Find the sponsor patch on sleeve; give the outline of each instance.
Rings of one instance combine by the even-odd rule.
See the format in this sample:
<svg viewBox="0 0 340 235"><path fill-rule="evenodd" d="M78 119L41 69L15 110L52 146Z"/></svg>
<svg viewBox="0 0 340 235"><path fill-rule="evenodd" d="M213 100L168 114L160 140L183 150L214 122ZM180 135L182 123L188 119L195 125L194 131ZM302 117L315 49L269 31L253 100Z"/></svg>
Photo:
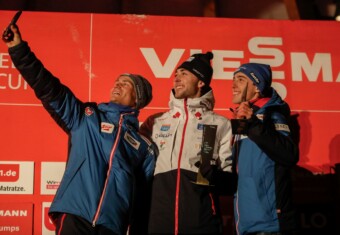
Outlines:
<svg viewBox="0 0 340 235"><path fill-rule="evenodd" d="M140 144L139 140L138 142L135 138L133 138L127 131L124 136L124 138L131 146L137 150L139 149Z"/></svg>
<svg viewBox="0 0 340 235"><path fill-rule="evenodd" d="M151 141L149 139L142 135L140 135L141 137L148 145L149 147L151 145Z"/></svg>
<svg viewBox="0 0 340 235"><path fill-rule="evenodd" d="M258 119L263 120L264 119L264 115L262 114L257 114L256 116Z"/></svg>
<svg viewBox="0 0 340 235"><path fill-rule="evenodd" d="M283 131L290 132L289 126L287 124L283 124L277 123L275 125L275 129L278 131Z"/></svg>

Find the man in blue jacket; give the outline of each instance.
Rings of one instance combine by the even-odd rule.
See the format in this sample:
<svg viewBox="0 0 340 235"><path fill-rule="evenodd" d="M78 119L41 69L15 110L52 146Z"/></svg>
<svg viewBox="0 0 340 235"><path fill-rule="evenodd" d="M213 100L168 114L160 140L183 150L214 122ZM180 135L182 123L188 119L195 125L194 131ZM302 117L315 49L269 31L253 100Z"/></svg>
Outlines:
<svg viewBox="0 0 340 235"><path fill-rule="evenodd" d="M290 107L271 86L272 78L272 71L268 64L248 63L240 66L234 73L232 89L233 94L232 102L239 105L234 112L235 119L231 120L234 137L233 148L234 169L238 176L237 192L235 194L234 207L236 231L238 235L283 235L290 234L297 229L297 220L292 203L290 169L298 162L299 156L298 146L292 140L288 122L290 115Z"/></svg>
<svg viewBox="0 0 340 235"><path fill-rule="evenodd" d="M6 43L9 48L9 53L14 64L41 101L44 107L58 124L69 135L69 148L66 169L60 185L48 213L56 226L56 234L61 235L79 234L86 235L125 235L129 226L139 234L146 233L146 225L145 216L137 215L144 212L141 208L148 204L141 199L146 199L147 188L154 172L155 158L154 154L156 149L148 140L139 134L139 123L138 118L139 110L148 104L152 98L152 86L146 79L139 75L131 74L122 74L116 80L110 92L110 102L98 104L94 103L86 103L79 101L69 88L64 85L46 69L30 49L27 42L23 41L17 27L12 25L11 28L14 33L14 39Z"/></svg>

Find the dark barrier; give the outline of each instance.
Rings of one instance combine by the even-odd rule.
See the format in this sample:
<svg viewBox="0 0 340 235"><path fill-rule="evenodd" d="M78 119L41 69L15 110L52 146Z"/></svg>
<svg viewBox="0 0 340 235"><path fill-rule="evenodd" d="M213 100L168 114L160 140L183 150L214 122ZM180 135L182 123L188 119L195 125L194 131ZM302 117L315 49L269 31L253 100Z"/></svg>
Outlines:
<svg viewBox="0 0 340 235"><path fill-rule="evenodd" d="M334 232L338 229L336 225L336 215L339 214L338 206L339 202L339 197L337 194L337 183L335 179L335 174L314 174L301 167L296 167L293 171L293 196L296 207L300 215L301 229L300 235L329 235L340 234Z"/></svg>
<svg viewBox="0 0 340 235"><path fill-rule="evenodd" d="M300 221L301 227L300 232L296 235L333 235L340 234L340 163L334 166L332 174L315 174L299 166L295 167L292 172L293 186L293 197L295 205L300 216ZM224 235L231 235L235 234L232 196L223 196L221 199L221 207L223 219L224 231Z"/></svg>

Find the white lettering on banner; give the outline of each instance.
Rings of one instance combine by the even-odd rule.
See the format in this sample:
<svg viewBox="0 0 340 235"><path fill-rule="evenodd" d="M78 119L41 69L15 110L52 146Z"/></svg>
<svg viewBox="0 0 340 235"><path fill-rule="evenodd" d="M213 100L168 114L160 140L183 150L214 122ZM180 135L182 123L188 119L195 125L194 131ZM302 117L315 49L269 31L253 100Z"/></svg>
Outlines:
<svg viewBox="0 0 340 235"><path fill-rule="evenodd" d="M0 226L0 232L9 232L11 233L20 231L20 227L18 226Z"/></svg>
<svg viewBox="0 0 340 235"><path fill-rule="evenodd" d="M213 57L214 63L212 63L212 64L214 71L214 78L217 79L222 79L230 77L231 78L233 77L233 73L235 69L239 67L242 64L238 61L232 61L229 59L237 59L237 58L241 59L244 57L244 53L241 51L221 50L215 50L213 51L214 55L214 59ZM231 71L225 71L224 67L225 68L233 68L233 70Z"/></svg>
<svg viewBox="0 0 340 235"><path fill-rule="evenodd" d="M285 86L281 83L277 82L272 82L272 86L280 95L283 99L287 96L287 90Z"/></svg>
<svg viewBox="0 0 340 235"><path fill-rule="evenodd" d="M153 72L157 78L167 78L171 77L172 73L180 61L185 50L186 49L172 49L168 57L164 63L163 65L154 49L155 48L140 48L141 51L145 59L147 60L148 64ZM189 54L202 53L202 50L198 49L191 49Z"/></svg>
<svg viewBox="0 0 340 235"><path fill-rule="evenodd" d="M253 53L255 55L262 55L267 57L270 56L274 58L272 59L265 58L261 59L250 59L251 62L264 63L269 64L274 67L281 66L284 62L285 56L284 58L284 53L280 50L276 48L272 48L264 47L262 46L272 46L270 45L278 46L282 46L283 44L282 38L278 37L254 37L249 40L248 45L249 51Z"/></svg>
<svg viewBox="0 0 340 235"><path fill-rule="evenodd" d="M26 90L28 89L28 85L26 81L22 78L21 74L17 74L17 71L13 63L10 59L10 57L8 53L0 53L0 69L11 69L16 73L0 73L0 90L10 89L11 90L17 90L21 89Z"/></svg>
<svg viewBox="0 0 340 235"><path fill-rule="evenodd" d="M28 216L28 211L26 210L0 210L0 216L4 217L6 216L10 216L14 217L12 216L19 217Z"/></svg>
<svg viewBox="0 0 340 235"><path fill-rule="evenodd" d="M22 78L21 74L18 74L16 78L13 77L12 74L0 73L0 89L7 89L16 90L20 89L27 90L28 86L27 82Z"/></svg>
<svg viewBox="0 0 340 235"><path fill-rule="evenodd" d="M276 48L273 48L263 47L268 45L271 46L271 45L278 46L282 46L283 44L282 38L278 37L254 37L249 40L248 45L249 51L253 53L255 55L261 55L266 57L271 56L269 57L273 57L273 59L269 58L264 58L260 59L256 58L251 58L250 57L249 62L270 64L272 67L276 67L281 66L284 62L285 58L284 53L280 50ZM285 78L284 73L283 71L273 71L273 77L276 79L283 79Z"/></svg>
<svg viewBox="0 0 340 235"><path fill-rule="evenodd" d="M14 64L11 62L10 57L8 53L0 53L0 68L15 68Z"/></svg>
<svg viewBox="0 0 340 235"><path fill-rule="evenodd" d="M292 81L302 81L302 69L305 73L308 81L313 82L317 81L320 71L322 71L322 80L325 82L332 82L333 80L332 68L331 59L331 55L328 53L316 53L311 64L306 54L307 53L291 53L292 67Z"/></svg>
<svg viewBox="0 0 340 235"><path fill-rule="evenodd" d="M148 64L155 75L156 77L161 78L169 78L171 75L175 67L181 58L185 50L186 49L172 49L170 53L163 66L159 58L154 49L155 48L140 48L141 51Z"/></svg>
<svg viewBox="0 0 340 235"><path fill-rule="evenodd" d="M3 177L12 177L16 178L18 172L17 171L9 170L5 171L1 169L0 172L0 176Z"/></svg>
<svg viewBox="0 0 340 235"><path fill-rule="evenodd" d="M0 164L0 182L17 182L20 176L19 171L20 173L20 164Z"/></svg>
<svg viewBox="0 0 340 235"><path fill-rule="evenodd" d="M315 53L311 64L308 58L307 53L303 52L299 53L293 52L290 53L292 68L292 81L302 81L302 71L304 71L309 82L315 82L321 70L322 72L322 82L334 82L332 70L332 61L330 53ZM285 54L279 47L283 46L283 39L280 37L254 37L249 39L248 44L248 50L254 55L263 57L249 57L250 62L266 63L271 65L273 69L273 79L285 79L285 72L276 70L275 67L281 66L285 61ZM180 61L185 49L176 48L171 50L169 55L164 63L162 64L154 48L140 48L141 51L146 61L156 78L170 78L177 65ZM240 60L244 58L244 51L232 50L211 50L214 54L213 62L212 63L214 70L213 79L232 80L233 76L233 71L240 66ZM198 49L191 49L190 52L193 53L202 52ZM340 72L335 81L340 83Z"/></svg>

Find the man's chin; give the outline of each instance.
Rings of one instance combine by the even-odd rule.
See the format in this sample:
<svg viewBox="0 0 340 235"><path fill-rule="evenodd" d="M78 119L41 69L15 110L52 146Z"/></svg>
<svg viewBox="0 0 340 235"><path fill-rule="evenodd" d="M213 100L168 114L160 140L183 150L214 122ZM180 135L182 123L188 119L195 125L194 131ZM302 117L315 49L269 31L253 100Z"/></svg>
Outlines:
<svg viewBox="0 0 340 235"><path fill-rule="evenodd" d="M180 99L184 98L183 95L184 94L178 91L177 92L175 91L174 95L176 99Z"/></svg>
<svg viewBox="0 0 340 235"><path fill-rule="evenodd" d="M235 104L240 104L241 102L241 100L239 99L232 99L232 103Z"/></svg>

